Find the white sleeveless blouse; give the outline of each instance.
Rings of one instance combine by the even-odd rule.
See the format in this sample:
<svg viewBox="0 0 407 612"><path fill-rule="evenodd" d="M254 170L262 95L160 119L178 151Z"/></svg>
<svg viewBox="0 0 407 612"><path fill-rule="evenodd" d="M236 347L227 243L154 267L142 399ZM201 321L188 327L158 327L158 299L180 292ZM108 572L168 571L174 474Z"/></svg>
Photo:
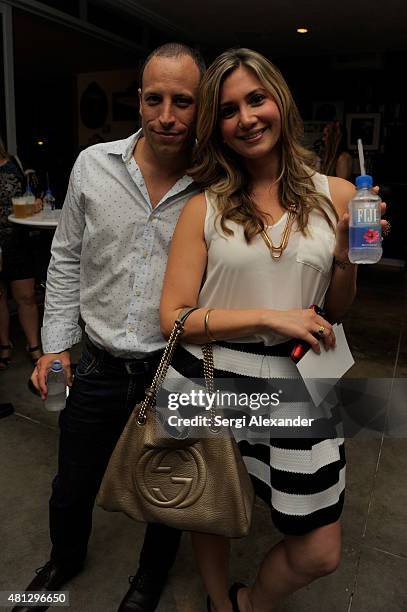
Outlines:
<svg viewBox="0 0 407 612"><path fill-rule="evenodd" d="M198 306L203 307L230 309L304 309L313 304L323 305L325 294L330 283L335 242L335 235L322 215L314 211L310 214L307 228L309 233L306 237L293 225L287 247L279 260L274 260L262 237L258 234L248 246L245 240L242 226L228 220L228 225L234 232L233 236L225 236L220 227L215 195L207 191L205 193L207 208L204 231L208 252L208 260L205 278L199 295ZM263 342L267 345L277 344L288 339L271 333L236 339L235 342ZM277 223L266 229L274 245L280 244L287 217L286 212ZM316 172L313 176L314 187L321 193L331 199L327 177ZM323 204L326 211L335 226L336 220L333 212L327 205Z"/></svg>

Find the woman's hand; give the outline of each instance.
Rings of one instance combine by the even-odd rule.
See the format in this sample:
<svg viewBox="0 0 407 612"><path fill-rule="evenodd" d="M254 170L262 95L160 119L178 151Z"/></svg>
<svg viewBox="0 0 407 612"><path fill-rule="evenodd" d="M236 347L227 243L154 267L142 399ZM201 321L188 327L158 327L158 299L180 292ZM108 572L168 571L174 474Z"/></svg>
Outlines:
<svg viewBox="0 0 407 612"><path fill-rule="evenodd" d="M265 311L263 322L267 331L271 330L277 334L291 338L296 338L305 341L310 344L315 353L320 353L320 340L322 341L325 349L328 350L335 347L336 341L332 326L328 321L318 314L312 309L299 310L275 310Z"/></svg>
<svg viewBox="0 0 407 612"><path fill-rule="evenodd" d="M339 220L336 230L336 235L335 256L342 260L348 258L349 242L349 213L345 212ZM387 206L386 202L381 202L381 216L382 218L380 222L383 235L387 235L390 229L390 225L387 220L383 219ZM379 191L379 187L377 186L372 189L377 195Z"/></svg>

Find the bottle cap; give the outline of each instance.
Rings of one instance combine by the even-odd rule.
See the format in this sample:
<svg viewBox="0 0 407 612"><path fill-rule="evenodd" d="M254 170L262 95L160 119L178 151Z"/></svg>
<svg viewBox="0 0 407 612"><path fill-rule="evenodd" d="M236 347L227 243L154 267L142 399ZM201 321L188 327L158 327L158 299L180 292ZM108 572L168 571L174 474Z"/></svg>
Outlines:
<svg viewBox="0 0 407 612"><path fill-rule="evenodd" d="M61 361L59 360L54 360L52 363L51 370L54 372L60 372L63 370L63 366Z"/></svg>
<svg viewBox="0 0 407 612"><path fill-rule="evenodd" d="M359 189L366 188L370 189L373 185L373 181L372 176L365 174L366 175L361 175L356 177L356 188Z"/></svg>

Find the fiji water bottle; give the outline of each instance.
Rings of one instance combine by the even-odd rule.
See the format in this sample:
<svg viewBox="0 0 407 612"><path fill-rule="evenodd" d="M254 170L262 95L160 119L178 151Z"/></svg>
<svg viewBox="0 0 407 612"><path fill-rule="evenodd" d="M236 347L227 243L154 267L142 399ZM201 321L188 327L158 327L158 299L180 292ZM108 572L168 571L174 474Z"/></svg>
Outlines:
<svg viewBox="0 0 407 612"><path fill-rule="evenodd" d="M349 203L349 259L352 263L359 264L375 263L379 261L382 255L381 236L381 224L380 226L381 212L380 205L381 201L380 197L371 190L373 183L371 175L361 175L356 178L356 185L357 191L355 195Z"/></svg>
<svg viewBox="0 0 407 612"><path fill-rule="evenodd" d="M55 208L55 199L50 189L47 189L46 193L43 199L43 210L45 214L48 214L52 212Z"/></svg>
<svg viewBox="0 0 407 612"><path fill-rule="evenodd" d="M47 376L47 397L44 403L47 410L53 412L61 411L65 407L66 395L66 379L64 369L60 360L54 360Z"/></svg>

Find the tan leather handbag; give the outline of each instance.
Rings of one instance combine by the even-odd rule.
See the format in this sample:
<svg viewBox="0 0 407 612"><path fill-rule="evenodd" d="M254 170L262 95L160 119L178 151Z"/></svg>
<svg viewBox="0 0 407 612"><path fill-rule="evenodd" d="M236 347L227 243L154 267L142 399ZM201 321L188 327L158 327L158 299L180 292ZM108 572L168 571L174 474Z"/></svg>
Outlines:
<svg viewBox="0 0 407 612"><path fill-rule="evenodd" d="M155 408L156 395L167 373L178 339L183 334L185 320L196 308L191 308L181 312L175 324L150 388L146 392L144 400L135 407L111 457L98 494L97 503L106 510L123 512L134 520L149 523L161 523L182 530L214 534L235 538L245 536L249 531L253 509L254 493L251 481L232 433L223 427L215 431L214 423L215 411L211 410L211 426L202 438L187 438L181 441L171 437L164 431ZM207 344L202 347L204 358L204 373L208 392L214 392L212 346Z"/></svg>

